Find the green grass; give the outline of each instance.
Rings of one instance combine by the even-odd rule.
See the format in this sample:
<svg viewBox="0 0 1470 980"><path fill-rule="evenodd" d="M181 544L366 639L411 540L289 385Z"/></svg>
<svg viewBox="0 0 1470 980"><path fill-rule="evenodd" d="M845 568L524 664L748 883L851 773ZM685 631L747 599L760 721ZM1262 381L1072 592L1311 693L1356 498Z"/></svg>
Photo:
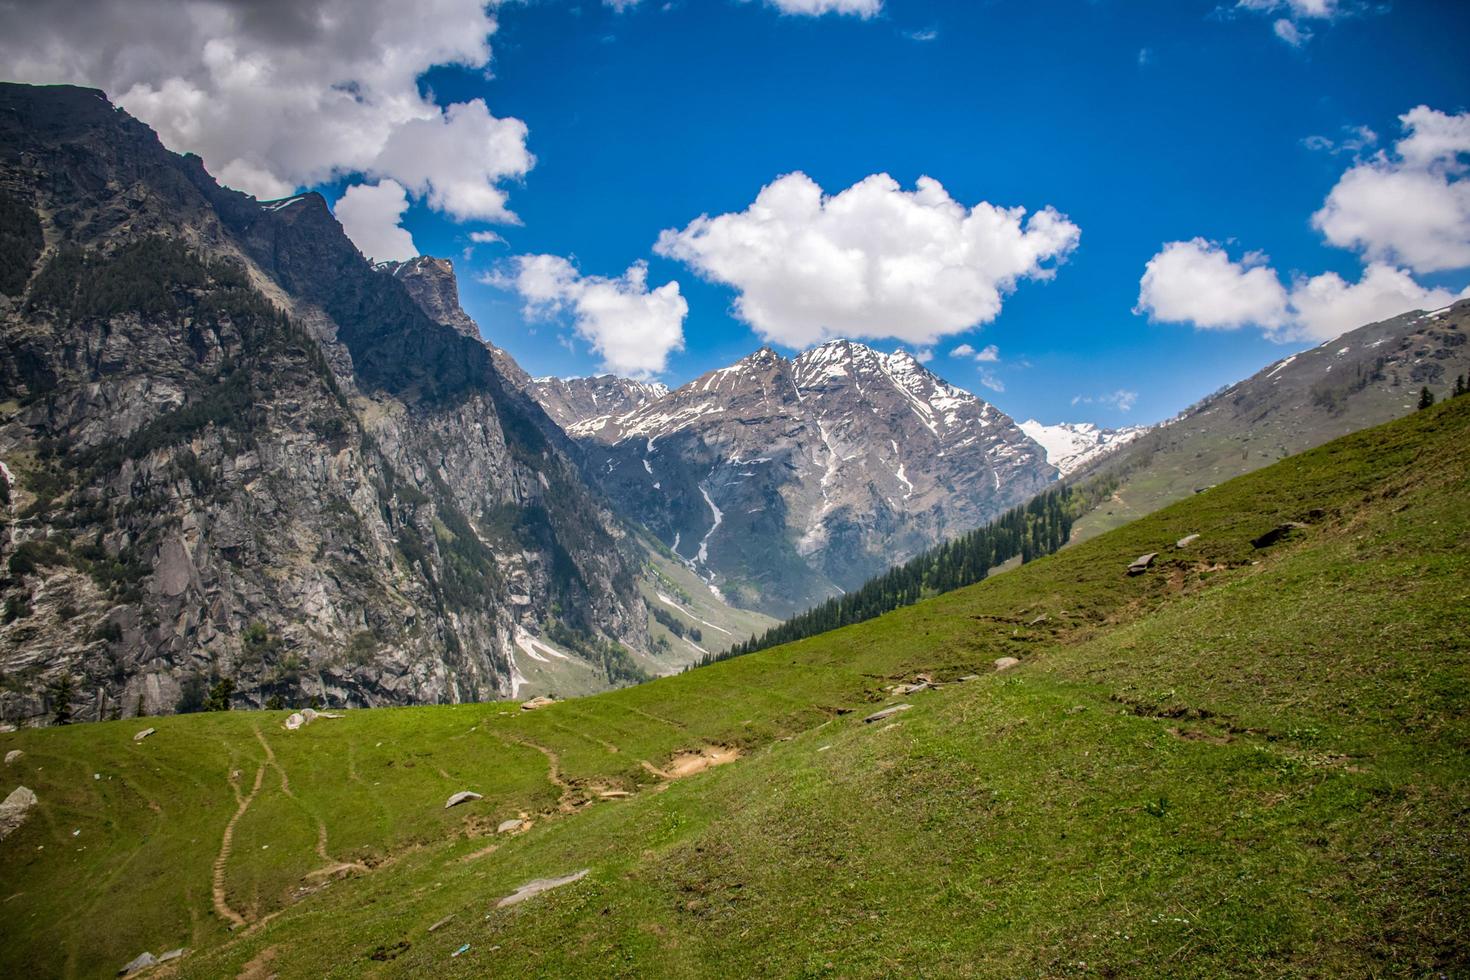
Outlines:
<svg viewBox="0 0 1470 980"><path fill-rule="evenodd" d="M1470 969L1469 818L1470 399L1462 399L1286 460L1020 569L854 627L662 680L529 713L498 704L363 711L287 734L271 712L157 719L158 735L135 747L136 721L0 735L0 750L24 749L1 789L24 781L42 800L31 821L0 846L0 974L107 975L142 950L190 946L181 976L233 976L251 962L283 977L333 975L1172 975L1455 975ZM231 933L211 910L211 866L237 802L229 773L248 791L265 758L258 730L277 758L238 825L225 877L229 905L253 924ZM920 670L982 679L913 695L895 727L862 724L863 715L889 700L883 688ZM642 766L711 743L740 747L741 760L666 786ZM493 904L525 881L588 867L589 878L506 910ZM329 859L373 866L322 886L317 840L323 826ZM1309 522L1307 531L1260 551L1249 540L1286 519ZM494 823L523 811L536 817L528 833L493 838ZM1149 574L1129 579L1122 569L1145 550L1162 554ZM466 787L486 799L445 812L444 798ZM1019 656L1022 666L997 675L991 660ZM570 788L551 784L545 748ZM608 787L634 791L629 800L597 799ZM1189 532L1202 538L1185 552L1168 546Z"/></svg>

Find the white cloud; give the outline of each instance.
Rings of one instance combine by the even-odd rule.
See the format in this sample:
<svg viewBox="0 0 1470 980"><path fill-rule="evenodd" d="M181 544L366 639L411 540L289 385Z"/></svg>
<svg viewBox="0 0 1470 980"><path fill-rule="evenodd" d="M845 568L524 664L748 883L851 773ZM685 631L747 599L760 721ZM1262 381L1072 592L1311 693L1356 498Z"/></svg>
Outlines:
<svg viewBox="0 0 1470 980"><path fill-rule="evenodd" d="M1456 298L1451 291L1421 287L1406 270L1379 263L1370 264L1357 283L1349 283L1336 273L1297 278L1289 290L1283 287L1276 272L1255 255L1234 263L1217 244L1198 239L1167 244L1149 263L1141 284L1137 313L1148 313L1153 320L1184 323L1207 329L1236 329L1248 326L1260 327L1275 339L1331 339L1348 330L1417 309L1433 309L1447 305Z"/></svg>
<svg viewBox="0 0 1470 980"><path fill-rule="evenodd" d="M882 12L883 0L765 0L766 4L777 9L784 14L814 16L818 16L831 13L854 15L866 20Z"/></svg>
<svg viewBox="0 0 1470 980"><path fill-rule="evenodd" d="M605 6L612 8L616 13L623 13L638 6L641 0L603 0Z"/></svg>
<svg viewBox="0 0 1470 980"><path fill-rule="evenodd" d="M806 175L797 171L774 180L745 211L697 218L682 230L664 230L655 245L656 253L686 262L704 278L736 288L735 314L767 339L798 349L835 336L858 338L894 338L921 346L996 318L1004 298L1023 278L1046 279L1054 273L1048 263L1061 260L1076 247L1081 230L1050 206L1027 216L1024 208L1003 208L982 202L969 209L953 200L938 181L921 176L914 191L905 191L887 174L874 175L831 197Z"/></svg>
<svg viewBox="0 0 1470 980"><path fill-rule="evenodd" d="M1074 407L1081 404L1095 404L1114 408L1121 412L1129 412L1135 406L1138 396L1138 392L1124 389L1119 389L1112 392L1094 396L1088 395L1077 395L1072 398L1071 403Z"/></svg>
<svg viewBox="0 0 1470 980"><path fill-rule="evenodd" d="M969 343L962 343L951 350L949 356L954 357L970 357L976 353L974 348Z"/></svg>
<svg viewBox="0 0 1470 980"><path fill-rule="evenodd" d="M476 244L504 244L505 240L502 236L495 232L487 230L470 232L469 239Z"/></svg>
<svg viewBox="0 0 1470 980"><path fill-rule="evenodd" d="M1422 105L1399 117L1406 134L1393 148L1351 168L1341 177L1312 221L1329 243L1359 251L1370 261L1402 264L1420 273L1470 267L1470 181L1465 180L1466 158L1470 153L1470 113L1449 115Z"/></svg>
<svg viewBox="0 0 1470 980"><path fill-rule="evenodd" d="M1368 265L1358 283L1348 283L1337 274L1331 272L1297 281L1290 292L1294 315L1291 336L1316 340L1331 339L1360 326L1390 318L1415 309L1437 309L1448 305L1459 297L1447 290L1426 288L1419 285L1406 270L1375 263ZM1461 296L1470 295L1469 288Z"/></svg>
<svg viewBox="0 0 1470 980"><path fill-rule="evenodd" d="M1300 47L1312 39L1313 33L1310 29L1300 26L1292 20L1285 18L1279 18L1273 22L1273 32L1276 37L1293 47Z"/></svg>
<svg viewBox="0 0 1470 980"><path fill-rule="evenodd" d="M479 100L441 109L419 89L419 77L437 64L485 68L496 23L484 0L432 0L411 4L380 0L77 0L0 6L0 76L27 81L95 85L156 130L169 148L196 152L223 182L265 198L285 196L297 188L355 174L393 180L456 218L510 219L500 182L523 175L533 162L525 147L526 128L519 120L494 118Z"/></svg>
<svg viewBox="0 0 1470 980"><path fill-rule="evenodd" d="M1000 360L998 348L995 344L990 344L974 355L977 362L987 362L994 363Z"/></svg>
<svg viewBox="0 0 1470 980"><path fill-rule="evenodd" d="M512 260L510 272L486 277L485 282L518 291L524 299L527 316L548 317L564 312L570 313L576 330L602 358L604 369L623 375L643 378L665 370L669 353L683 349L682 325L689 309L675 280L649 291L646 263L635 263L620 277L583 276L568 259L551 255L521 255Z"/></svg>
<svg viewBox="0 0 1470 980"><path fill-rule="evenodd" d="M1239 262L1231 260L1221 245L1201 238L1167 243L1146 265L1135 313L1145 313L1154 321L1185 322L1204 329L1235 329L1249 324L1278 329L1288 321L1287 294L1274 270L1263 264L1263 257L1255 253L1246 254Z"/></svg>
<svg viewBox="0 0 1470 980"><path fill-rule="evenodd" d="M360 184L348 188L336 204L335 214L348 236L363 254L374 261L399 261L412 258L418 254L410 233L398 223L410 204L404 188L394 180L386 180L374 185Z"/></svg>
<svg viewBox="0 0 1470 980"><path fill-rule="evenodd" d="M1344 126L1343 131L1346 135L1339 139L1334 139L1319 135L1312 135L1302 139L1302 144L1310 150L1327 152L1333 155L1348 153L1356 155L1376 145L1379 137L1375 131L1366 126Z"/></svg>
<svg viewBox="0 0 1470 980"><path fill-rule="evenodd" d="M1303 22L1312 21L1331 23L1341 18L1369 10L1361 0L1238 0L1233 8L1223 9L1217 12L1227 17L1233 12L1245 12L1273 17L1272 28L1276 37L1293 47L1301 47L1313 38L1313 31Z"/></svg>
<svg viewBox="0 0 1470 980"><path fill-rule="evenodd" d="M1005 391L1005 386L1001 379L988 370L982 370L980 377L980 383L985 387L995 392L1002 393Z"/></svg>
<svg viewBox="0 0 1470 980"><path fill-rule="evenodd" d="M909 40L921 43L931 42L935 40L939 37L939 33L937 29L929 28L930 29L913 30L904 32L904 36Z"/></svg>
<svg viewBox="0 0 1470 980"><path fill-rule="evenodd" d="M915 351L913 355L918 362L925 364L930 363L934 357L934 351L930 348L922 348Z"/></svg>

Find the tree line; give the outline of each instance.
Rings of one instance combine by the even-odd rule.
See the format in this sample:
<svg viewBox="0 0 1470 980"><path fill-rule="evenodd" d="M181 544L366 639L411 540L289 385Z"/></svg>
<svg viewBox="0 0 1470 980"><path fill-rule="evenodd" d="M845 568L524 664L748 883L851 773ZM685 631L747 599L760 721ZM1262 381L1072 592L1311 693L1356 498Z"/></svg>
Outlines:
<svg viewBox="0 0 1470 980"><path fill-rule="evenodd" d="M865 583L859 589L828 600L728 650L702 657L700 666L773 647L874 618L925 598L979 582L994 568L1018 556L1023 563L1054 552L1067 542L1074 519L1086 509L1084 494L1066 485L1047 491L984 526L935 547Z"/></svg>

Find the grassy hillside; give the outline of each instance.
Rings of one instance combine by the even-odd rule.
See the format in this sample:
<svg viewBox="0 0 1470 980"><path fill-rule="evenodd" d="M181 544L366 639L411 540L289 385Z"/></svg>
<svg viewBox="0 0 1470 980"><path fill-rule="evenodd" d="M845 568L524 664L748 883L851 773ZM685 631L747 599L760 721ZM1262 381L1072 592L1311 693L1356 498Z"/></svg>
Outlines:
<svg viewBox="0 0 1470 980"><path fill-rule="evenodd" d="M136 721L0 735L0 751L23 749L0 789L24 782L42 801L30 820L0 846L0 974L108 975L141 951L190 946L178 976L463 975L1416 975L1469 970L1470 646L1470 399L1461 399L1288 459L1016 571L843 630L651 683L529 713L501 704L360 711L287 733L274 713L159 718L157 734L135 746ZM905 696L912 709L870 725L862 717L895 699L884 689L923 670L949 684ZM669 779L682 753L718 745L741 758L687 778ZM589 869L585 879L504 909L496 903L530 880ZM1250 542L1286 520L1308 525L1263 549ZM1160 552L1148 573L1129 578L1123 568L1142 552ZM444 798L463 788L485 799L445 811ZM525 813L530 829L497 836L496 824ZM1005 655L1021 663L1001 673L991 663Z"/></svg>
<svg viewBox="0 0 1470 980"><path fill-rule="evenodd" d="M1195 492L1339 437L1404 415L1416 407L1421 387L1427 387L1440 399L1450 394L1455 378L1470 371L1470 301L1430 314L1415 312L1361 327L1312 349L1291 355L1192 407L1177 419L1149 433L1071 479L1076 484L1095 478L1119 484L1110 498L1078 520L1073 530L1074 543L1118 527Z"/></svg>

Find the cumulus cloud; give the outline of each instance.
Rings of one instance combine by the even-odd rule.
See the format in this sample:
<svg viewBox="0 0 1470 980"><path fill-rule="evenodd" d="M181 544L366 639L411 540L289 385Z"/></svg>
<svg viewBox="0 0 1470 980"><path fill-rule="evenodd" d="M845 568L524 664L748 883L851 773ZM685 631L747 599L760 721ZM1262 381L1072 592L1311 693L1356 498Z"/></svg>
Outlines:
<svg viewBox="0 0 1470 980"><path fill-rule="evenodd" d="M390 180L456 218L511 219L500 183L523 175L532 166L523 122L493 117L479 100L441 108L419 90L419 77L437 65L487 66L496 22L483 0L429 0L414 4L372 0L55 0L46 4L0 4L0 76L23 81L80 83L103 88L114 100L157 130L168 147L196 152L221 181L264 198L285 196L299 187L362 173L377 181Z"/></svg>
<svg viewBox="0 0 1470 980"><path fill-rule="evenodd" d="M1368 261L1402 264L1419 273L1470 267L1470 182L1465 179L1470 148L1470 113L1449 115L1422 105L1399 117L1406 135L1394 147L1352 167L1339 180L1311 221L1331 244L1360 251Z"/></svg>
<svg viewBox="0 0 1470 980"><path fill-rule="evenodd" d="M1383 264L1368 265L1358 283L1350 283L1334 272L1297 280L1291 291L1293 322L1292 336L1317 340L1331 339L1360 326L1390 318L1415 309L1437 309L1448 305L1460 297L1447 290L1426 288L1418 284L1407 271ZM1469 288L1459 296L1470 295Z"/></svg>
<svg viewBox="0 0 1470 980"><path fill-rule="evenodd" d="M1416 282L1408 271L1379 263L1369 264L1357 283L1349 283L1336 273L1297 277L1289 291L1260 255L1233 262L1219 245L1199 239L1169 243L1147 264L1135 313L1146 313L1156 321L1187 323L1203 329L1236 329L1248 326L1260 327L1277 340L1303 339L1328 340L1352 329L1416 309L1433 309L1450 304L1457 296L1447 290L1426 288Z"/></svg>
<svg viewBox="0 0 1470 980"><path fill-rule="evenodd" d="M1238 261L1232 260L1220 245L1201 238L1167 243L1146 265L1135 313L1146 314L1155 321L1186 322L1203 329L1236 329L1249 324L1278 329L1288 322L1288 296L1275 271L1264 264L1264 256L1249 252Z"/></svg>
<svg viewBox="0 0 1470 980"><path fill-rule="evenodd" d="M1279 18L1273 22L1273 32L1277 38L1294 47L1301 47L1311 39L1313 35L1312 31L1287 18Z"/></svg>
<svg viewBox="0 0 1470 980"><path fill-rule="evenodd" d="M682 325L689 309L675 280L649 291L646 263L636 263L617 279L581 274L569 259L551 255L521 255L511 260L508 270L486 277L485 282L518 291L524 300L526 316L545 318L564 313L570 314L576 331L602 357L604 369L623 375L645 377L664 371L669 353L683 349Z"/></svg>
<svg viewBox="0 0 1470 980"><path fill-rule="evenodd" d="M469 237L472 242L478 244L505 244L505 239L495 231L481 230L470 233Z"/></svg>
<svg viewBox="0 0 1470 980"><path fill-rule="evenodd" d="M830 13L853 15L866 19L876 16L882 11L883 0L765 0L766 4L779 10L784 14L814 16L818 16Z"/></svg>
<svg viewBox="0 0 1470 980"><path fill-rule="evenodd" d="M982 202L969 209L953 200L938 181L921 176L914 191L906 191L888 174L874 175L831 197L806 175L796 171L768 184L745 211L697 218L682 230L664 230L655 245L656 253L685 262L707 279L736 289L735 314L766 339L799 349L832 337L894 338L921 346L995 318L1020 279L1049 279L1055 265L1076 247L1081 230L1050 206L1027 216L1024 208L1004 208Z"/></svg>
<svg viewBox="0 0 1470 980"><path fill-rule="evenodd" d="M410 205L404 188L394 180L384 180L375 185L360 184L349 187L335 205L335 214L349 237L364 255L376 261L399 261L411 258L419 254L410 233L400 226L401 217Z"/></svg>

